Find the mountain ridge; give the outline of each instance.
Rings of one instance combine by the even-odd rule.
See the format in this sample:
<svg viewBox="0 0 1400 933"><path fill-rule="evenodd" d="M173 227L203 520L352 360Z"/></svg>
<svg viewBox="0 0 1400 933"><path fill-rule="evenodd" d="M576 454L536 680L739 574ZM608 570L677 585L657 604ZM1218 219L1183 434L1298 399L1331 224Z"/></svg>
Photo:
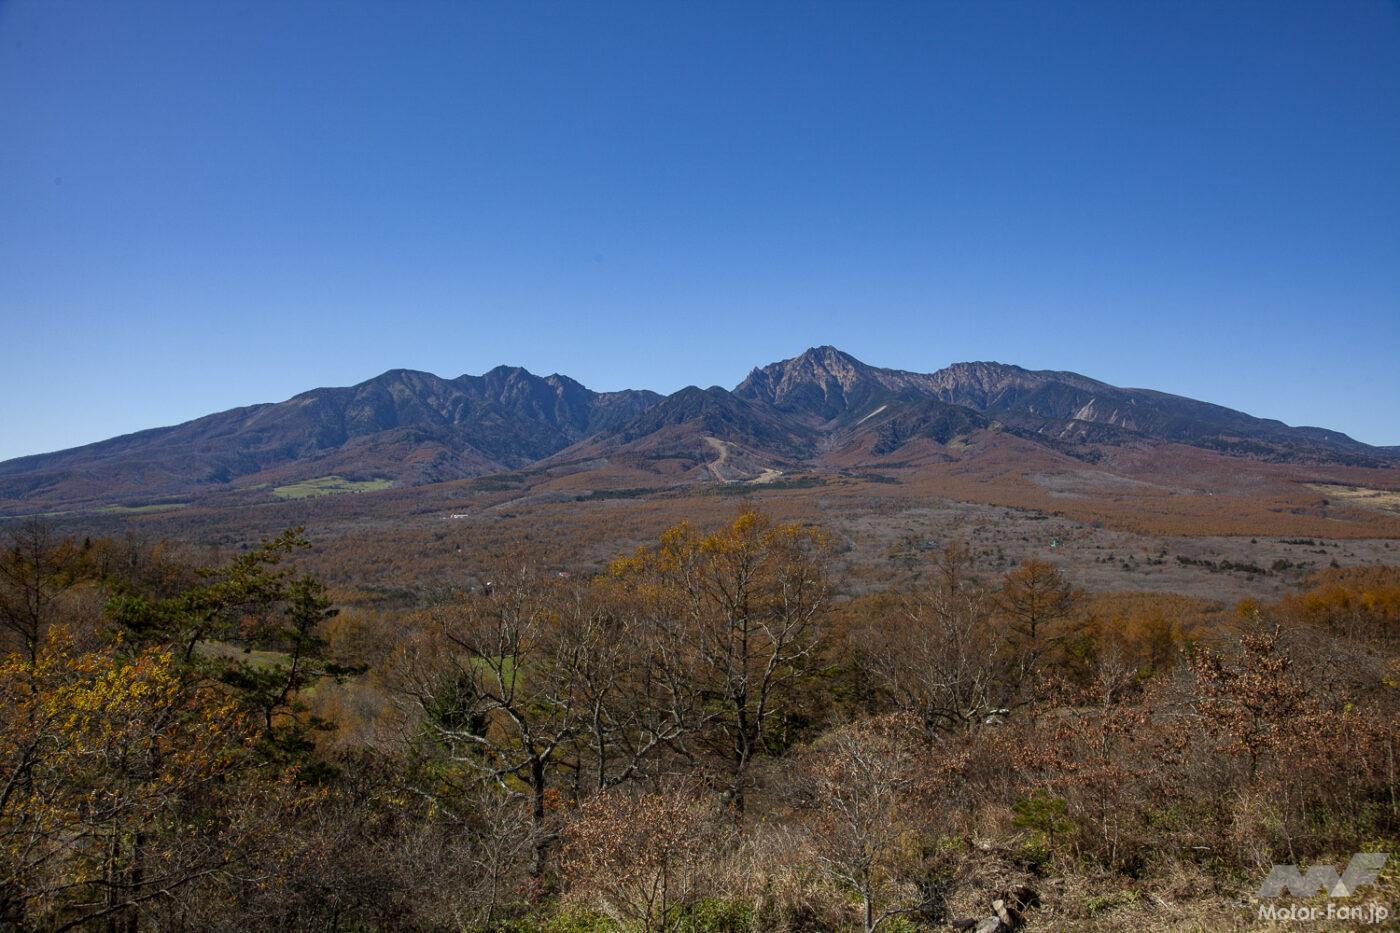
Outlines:
<svg viewBox="0 0 1400 933"><path fill-rule="evenodd" d="M13 513L28 504L84 507L131 497L181 497L246 483L292 481L333 474L416 485L529 467L535 464L602 457L676 457L702 465L720 445L730 445L758 469L814 462L837 451L858 448L885 455L918 438L943 447L977 432L1006 432L1091 460L1106 446L1182 444L1253 460L1387 466L1400 463L1396 449L1369 446L1336 431L1312 426L1294 427L1202 401L1153 390L1117 387L1073 372L1029 369L992 361L958 362L928 373L871 366L831 345L752 369L734 389L687 387L665 396L644 389L597 393L564 374L540 376L514 365L449 379L412 369L392 369L352 386L311 388L282 402L249 405L65 450L0 461L0 506Z"/></svg>

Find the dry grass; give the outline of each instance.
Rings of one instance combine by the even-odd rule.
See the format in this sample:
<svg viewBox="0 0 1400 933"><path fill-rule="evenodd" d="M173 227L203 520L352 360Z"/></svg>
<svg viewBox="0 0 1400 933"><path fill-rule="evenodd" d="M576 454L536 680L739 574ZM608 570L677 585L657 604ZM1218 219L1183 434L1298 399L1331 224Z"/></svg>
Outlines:
<svg viewBox="0 0 1400 933"><path fill-rule="evenodd" d="M1365 508L1400 513L1400 492L1389 490L1334 484L1308 483L1307 487L1332 498L1339 499Z"/></svg>

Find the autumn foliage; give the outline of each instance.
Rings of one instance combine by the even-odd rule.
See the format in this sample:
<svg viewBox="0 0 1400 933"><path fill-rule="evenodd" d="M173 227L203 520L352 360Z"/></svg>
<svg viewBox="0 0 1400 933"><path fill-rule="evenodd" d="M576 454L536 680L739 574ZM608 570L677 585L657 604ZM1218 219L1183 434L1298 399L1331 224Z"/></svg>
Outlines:
<svg viewBox="0 0 1400 933"><path fill-rule="evenodd" d="M1343 862L1355 851L1389 851L1400 836L1399 575L1392 567L1326 571L1275 604L1214 605L1185 594L1086 594L1055 564L1033 561L991 575L962 544L915 551L913 570L878 592L848 587L827 532L744 508L711 528L680 524L593 575L563 573L530 551L481 556L489 571L420 609L349 608L301 564L310 543L295 529L201 569L170 544L67 540L35 526L17 531L0 575L0 616L7 639L0 680L0 927L19 930L382 930L913 931L1010 910L1031 928L1163 928L1182 916L1213 929L1275 862Z"/></svg>

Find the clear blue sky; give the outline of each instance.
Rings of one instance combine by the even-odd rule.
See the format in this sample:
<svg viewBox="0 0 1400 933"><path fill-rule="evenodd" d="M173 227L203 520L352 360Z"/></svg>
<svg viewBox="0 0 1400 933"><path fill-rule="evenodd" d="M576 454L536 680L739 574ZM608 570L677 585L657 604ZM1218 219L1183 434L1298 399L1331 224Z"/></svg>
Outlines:
<svg viewBox="0 0 1400 933"><path fill-rule="evenodd" d="M874 364L930 371L958 359L993 359L1192 395L1286 421L1335 427L1371 443L1400 444L1400 5L1376 0L1048 3L527 3L171 3L0 1L0 458L50 450L409 366L452 376L507 363L570 374L595 389L734 384L752 367L830 342Z"/></svg>

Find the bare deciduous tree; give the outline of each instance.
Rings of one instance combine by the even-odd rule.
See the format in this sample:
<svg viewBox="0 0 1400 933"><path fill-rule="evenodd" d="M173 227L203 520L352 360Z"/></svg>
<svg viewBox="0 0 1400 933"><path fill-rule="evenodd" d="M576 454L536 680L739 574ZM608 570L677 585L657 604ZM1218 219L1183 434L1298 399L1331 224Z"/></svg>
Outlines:
<svg viewBox="0 0 1400 933"><path fill-rule="evenodd" d="M971 574L971 554L963 545L950 545L934 557L929 581L902 600L903 613L878 619L873 625L857 633L853 641L860 650L862 665L896 708L918 718L928 732L971 729L999 716L1010 705L1013 667L1010 661L1004 634L993 625L993 596Z"/></svg>
<svg viewBox="0 0 1400 933"><path fill-rule="evenodd" d="M702 800L686 792L663 792L635 795L612 790L587 800L569 823L563 862L571 896L600 907L620 924L635 925L648 933L677 930L685 920L687 909L708 890L706 866L719 837L718 814Z"/></svg>
<svg viewBox="0 0 1400 933"><path fill-rule="evenodd" d="M898 715L847 725L824 737L807 755L798 777L810 826L810 844L825 871L852 889L860 901L863 930L872 933L894 918L931 909L918 854L925 834L936 821L942 802L937 798L949 785L962 762L934 752L918 733L918 725Z"/></svg>

